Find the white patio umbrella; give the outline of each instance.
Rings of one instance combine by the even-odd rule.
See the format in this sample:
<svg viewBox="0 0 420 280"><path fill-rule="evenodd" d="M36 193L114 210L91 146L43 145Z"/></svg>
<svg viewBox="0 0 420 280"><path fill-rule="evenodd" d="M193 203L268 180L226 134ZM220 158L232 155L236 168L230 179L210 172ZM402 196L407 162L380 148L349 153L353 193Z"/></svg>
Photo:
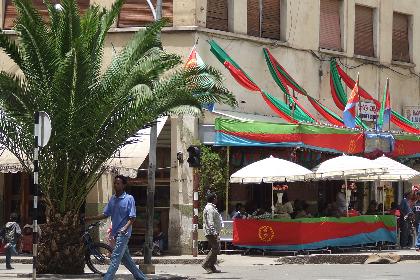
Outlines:
<svg viewBox="0 0 420 280"><path fill-rule="evenodd" d="M312 170L315 174L314 173L315 178L320 180L325 179L339 179L344 178L346 190L346 205L348 200L347 195L347 178L357 178L363 176L372 176L382 174L386 172L387 168L377 162L361 157L355 156L342 155L328 160L323 162L317 166ZM347 216L348 214L348 208L347 210Z"/></svg>
<svg viewBox="0 0 420 280"><path fill-rule="evenodd" d="M0 172L3 173L15 173L24 171L24 169L21 163L18 159L14 154L4 147L0 147Z"/></svg>
<svg viewBox="0 0 420 280"><path fill-rule="evenodd" d="M366 181L379 179L383 181L406 181L420 175L420 172L417 171L397 161L387 157L384 155L372 161L377 163L388 170L385 173L371 176L365 176L359 177L359 180Z"/></svg>
<svg viewBox="0 0 420 280"><path fill-rule="evenodd" d="M380 164L372 160L365 158L354 156L343 155L325 161L321 163L312 170L316 179L330 179L346 177L355 177L368 176L382 174L386 172L387 168Z"/></svg>
<svg viewBox="0 0 420 280"><path fill-rule="evenodd" d="M420 175L420 172L417 171L384 155L372 161L379 164L383 167L387 169L386 173L368 176L363 176L358 178L358 181L378 181L378 185L380 185L380 181L407 181L416 177ZM383 202L385 200L385 193L383 190L382 195ZM383 207L383 214L384 212L385 203L382 203Z"/></svg>
<svg viewBox="0 0 420 280"><path fill-rule="evenodd" d="M312 171L295 163L270 156L270 157L253 163L244 167L231 175L230 180L231 183L240 183L244 184L253 183L270 183L286 181L301 181L311 177ZM272 190L272 216L274 213L274 198L273 187Z"/></svg>

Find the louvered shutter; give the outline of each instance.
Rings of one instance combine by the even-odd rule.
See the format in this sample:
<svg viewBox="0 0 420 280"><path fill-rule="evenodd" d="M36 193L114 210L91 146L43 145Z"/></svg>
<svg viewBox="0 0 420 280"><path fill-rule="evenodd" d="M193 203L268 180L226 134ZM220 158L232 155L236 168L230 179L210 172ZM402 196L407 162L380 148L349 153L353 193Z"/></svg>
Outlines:
<svg viewBox="0 0 420 280"><path fill-rule="evenodd" d="M360 55L368 56L370 57L374 57L373 29L373 10L372 8L356 5L355 14L355 28L354 49L354 53Z"/></svg>
<svg viewBox="0 0 420 280"><path fill-rule="evenodd" d="M123 5L118 19L118 27L134 27L145 26L149 25L154 21L153 14L146 0L126 0ZM163 0L162 5L162 17L168 18L170 22L169 22L168 26L172 26L173 18L173 0ZM152 4L156 7L156 0L152 0Z"/></svg>
<svg viewBox="0 0 420 280"><path fill-rule="evenodd" d="M259 0L247 0L247 35L258 37L260 36L260 13Z"/></svg>
<svg viewBox="0 0 420 280"><path fill-rule="evenodd" d="M260 37L275 39L280 40L280 0L263 0L263 4L262 27L262 36Z"/></svg>
<svg viewBox="0 0 420 280"><path fill-rule="evenodd" d="M394 13L393 18L393 26L392 49L392 59L397 61L410 62L409 47L408 29L409 23L409 19L408 15L406 15L399 13Z"/></svg>
<svg viewBox="0 0 420 280"><path fill-rule="evenodd" d="M224 31L228 31L228 5L227 0L208 0L207 3L207 8L206 27L212 29L220 30Z"/></svg>
<svg viewBox="0 0 420 280"><path fill-rule="evenodd" d="M5 29L9 29L13 28L15 19L16 19L17 15L17 13L12 0L6 0L6 6L5 11L4 24L3 28ZM45 22L48 22L49 20L47 7L44 4L42 0L34 0L33 3L34 7L38 10L42 17ZM82 15L86 11L89 6L89 0L77 0L78 5L81 13ZM55 4L59 3L59 0L52 0L50 3Z"/></svg>
<svg viewBox="0 0 420 280"><path fill-rule="evenodd" d="M320 0L320 30L319 32L320 48L335 50L342 50L341 43L340 13L340 8L341 0Z"/></svg>

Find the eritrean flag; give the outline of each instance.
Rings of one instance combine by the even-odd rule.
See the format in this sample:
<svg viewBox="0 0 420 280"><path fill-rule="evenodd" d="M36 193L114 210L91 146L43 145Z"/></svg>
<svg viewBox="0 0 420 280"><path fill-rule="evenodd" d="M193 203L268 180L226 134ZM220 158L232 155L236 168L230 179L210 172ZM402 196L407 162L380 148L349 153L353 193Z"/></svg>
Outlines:
<svg viewBox="0 0 420 280"><path fill-rule="evenodd" d="M202 59L198 53L196 49L196 45L194 45L187 60L185 64L185 68L191 68L200 67L204 67L205 65L205 64Z"/></svg>
<svg viewBox="0 0 420 280"><path fill-rule="evenodd" d="M201 69L205 67L205 63L204 62L198 53L197 48L196 50L196 45L194 45L186 62L184 67L187 69L190 69L197 68ZM213 112L215 105L214 103L208 103L202 105L202 109L205 109L211 112Z"/></svg>
<svg viewBox="0 0 420 280"><path fill-rule="evenodd" d="M355 84L347 103L347 104L343 112L343 120L346 127L353 128L356 126L356 107L360 99L358 91L358 80Z"/></svg>
<svg viewBox="0 0 420 280"><path fill-rule="evenodd" d="M388 123L389 124L391 116L391 109L390 98L389 83L389 79L387 79L387 81L384 92L380 110L378 118L378 127L381 131L384 123Z"/></svg>

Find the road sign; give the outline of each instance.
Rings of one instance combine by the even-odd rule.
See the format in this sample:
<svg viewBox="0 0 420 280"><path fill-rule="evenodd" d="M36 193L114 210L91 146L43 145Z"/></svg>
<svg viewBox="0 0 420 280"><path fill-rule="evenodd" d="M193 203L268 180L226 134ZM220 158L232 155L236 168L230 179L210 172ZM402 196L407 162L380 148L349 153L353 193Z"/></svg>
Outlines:
<svg viewBox="0 0 420 280"><path fill-rule="evenodd" d="M38 147L42 147L46 146L50 138L51 134L51 121L47 113L43 111L39 111L38 126Z"/></svg>

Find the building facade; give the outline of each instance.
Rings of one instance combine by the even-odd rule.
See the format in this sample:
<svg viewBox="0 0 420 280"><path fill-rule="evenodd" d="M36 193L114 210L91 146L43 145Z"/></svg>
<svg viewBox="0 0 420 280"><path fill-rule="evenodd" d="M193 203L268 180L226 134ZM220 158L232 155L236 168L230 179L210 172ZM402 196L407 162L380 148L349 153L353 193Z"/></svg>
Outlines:
<svg viewBox="0 0 420 280"><path fill-rule="evenodd" d="M273 120L281 122L259 95L242 89L209 50L207 40L214 39L245 70L261 88L279 98L283 95L272 79L265 63L262 48L267 47L276 58L310 95L329 107L338 114L343 115L332 100L330 88L329 58L335 57L345 71L355 80L359 72L361 86L377 99L381 99L386 81L389 77L392 108L402 114L420 111L420 2L415 0L391 0L387 1L373 0L164 0L163 16L171 19L169 26L165 28L162 37L164 48L186 58L196 41L199 54L206 63L219 69L225 76L225 84L235 94L239 104L237 108L216 105L219 111L274 117ZM175 253L187 253L191 252L192 206L192 172L187 163L181 163L177 158L177 153L181 152L186 157L188 146L203 140L199 132L203 125L214 125L214 115L206 112L203 118L198 119L187 116L172 118L167 122L169 138L162 147L166 158L160 167L169 170L163 184L169 186L169 196L166 208L169 250ZM127 0L117 21L108 35L104 52L104 68L109 64L114 52L120 50L134 33L154 20L145 0ZM87 212L100 212L112 192L112 176L105 175L88 197ZM11 30L15 13L10 0L0 0L0 25L6 33L13 37L15 32ZM0 175L0 205L4 205L2 214L7 215L6 205L11 205L11 197L6 189L15 187L12 179L7 179L8 175ZM0 70L14 72L20 71L4 53L0 53ZM89 4L97 4L108 8L113 2L109 0L78 1L82 11ZM301 99L301 104L321 120L321 116L313 109L308 101ZM30 190L20 203L30 201ZM44 9L40 0L34 3L40 10ZM134 185L144 185L144 182L135 181ZM20 211L24 211L24 207L19 206Z"/></svg>

